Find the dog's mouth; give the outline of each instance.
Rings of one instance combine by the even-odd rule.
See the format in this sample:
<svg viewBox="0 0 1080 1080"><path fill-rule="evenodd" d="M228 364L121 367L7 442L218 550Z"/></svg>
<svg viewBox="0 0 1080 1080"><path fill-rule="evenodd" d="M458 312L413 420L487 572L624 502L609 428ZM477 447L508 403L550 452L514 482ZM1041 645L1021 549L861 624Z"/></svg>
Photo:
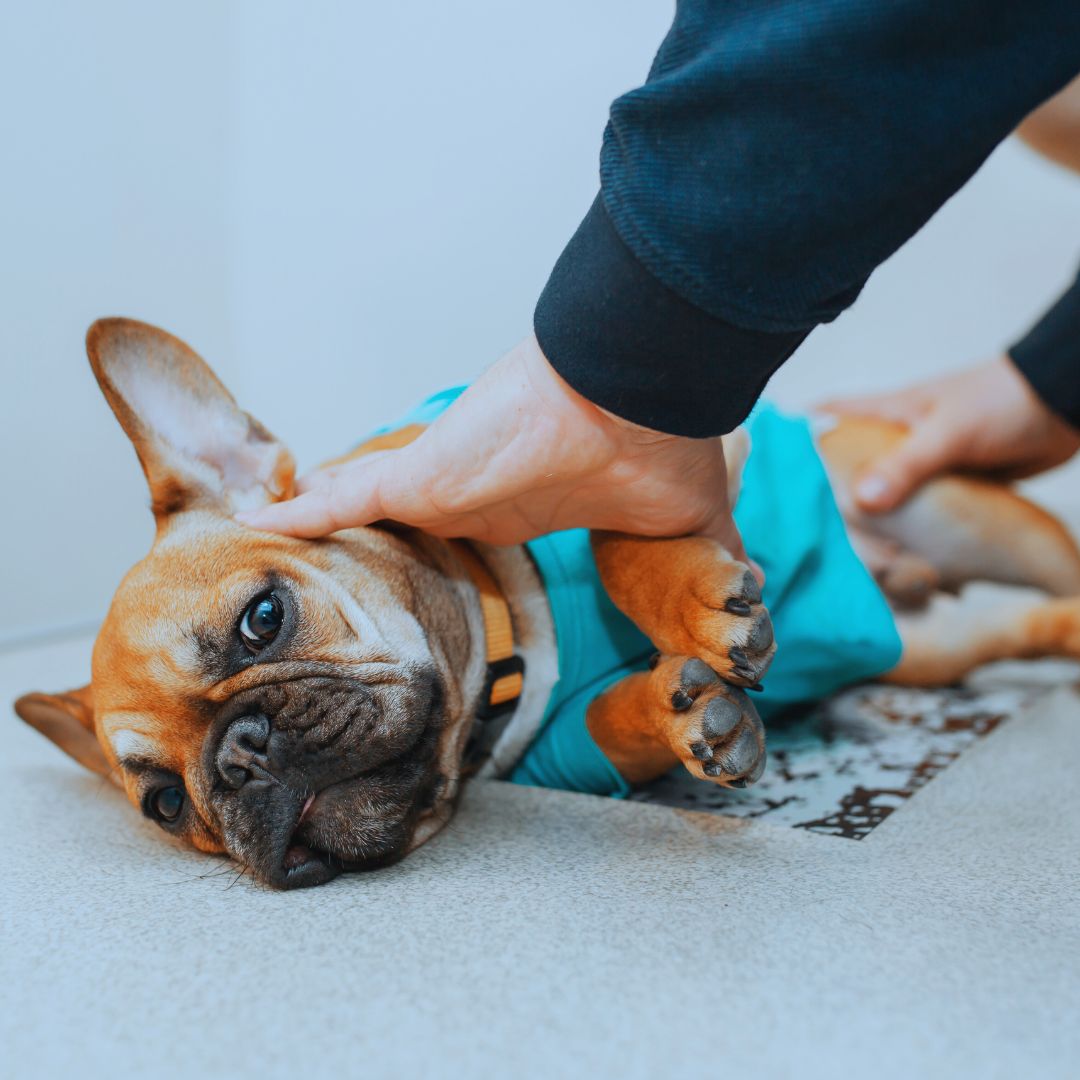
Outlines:
<svg viewBox="0 0 1080 1080"><path fill-rule="evenodd" d="M305 821L317 798L317 792L308 795L302 806L300 814L285 852L283 863L283 868L286 872L290 873L296 870L302 870L312 860L329 861L328 853L318 851L310 845L297 841L297 837L304 825Z"/></svg>
<svg viewBox="0 0 1080 1080"><path fill-rule="evenodd" d="M302 803L283 855L281 868L285 879L279 884L288 889L322 884L349 868L347 863L316 843L313 836L319 798L328 788L322 791L310 793ZM342 785L336 784L330 787L338 787Z"/></svg>
<svg viewBox="0 0 1080 1080"><path fill-rule="evenodd" d="M286 889L307 887L326 883L343 872L373 870L396 862L404 854L413 815L406 807L381 805L368 793L365 782L374 779L371 773L336 782L306 797L299 806L297 817L282 855L280 877L275 884ZM356 814L359 808L375 811L377 805L379 809L369 817ZM343 816L351 822L351 830L343 826Z"/></svg>
<svg viewBox="0 0 1080 1080"><path fill-rule="evenodd" d="M317 799L317 793L308 795L302 806L296 823L293 828L282 859L281 869L283 878L278 884L287 889L306 887L323 884L337 876L345 867L341 861L334 858L330 853L315 846L305 835L305 824Z"/></svg>
<svg viewBox="0 0 1080 1080"><path fill-rule="evenodd" d="M249 801L236 803L235 818L222 822L228 847L239 855L260 880L275 888L290 889L325 884L343 872L374 870L399 861L408 851L418 820L429 809L443 788L435 754L442 725L441 700L436 694L425 723L415 724L412 738L392 756L379 758L377 745L369 755L364 747L335 746L335 753L315 751L300 743L278 749L276 783L264 790L253 791ZM253 835L262 840L261 851L248 839Z"/></svg>

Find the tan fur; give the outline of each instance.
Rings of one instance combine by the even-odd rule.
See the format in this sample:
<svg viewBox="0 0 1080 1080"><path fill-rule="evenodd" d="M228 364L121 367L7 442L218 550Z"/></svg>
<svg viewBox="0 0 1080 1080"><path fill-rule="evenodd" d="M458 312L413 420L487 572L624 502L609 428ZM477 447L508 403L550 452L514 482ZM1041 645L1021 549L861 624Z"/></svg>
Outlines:
<svg viewBox="0 0 1080 1080"><path fill-rule="evenodd" d="M613 601L662 652L685 657L699 656L724 678L739 685L752 681L738 676L729 649L746 645L755 618L730 614L724 608L728 600L740 594L749 572L746 565L737 561L717 542L700 536L666 539L635 537L609 532L595 532L592 537L594 556L603 585ZM773 644L767 650L766 664L776 650Z"/></svg>
<svg viewBox="0 0 1080 1080"><path fill-rule="evenodd" d="M88 330L86 345L92 369L109 404L134 445L149 484L153 510L159 526L177 512L202 507L230 510L249 508L292 496L295 468L292 456L258 421L239 409L231 395L208 367L187 344L167 332L127 319L101 319ZM189 443L202 433L213 433L200 454L193 453Z"/></svg>
<svg viewBox="0 0 1080 1080"><path fill-rule="evenodd" d="M110 773L110 765L95 734L94 725L93 698L91 688L87 686L61 694L32 693L21 697L16 703L16 711L23 720L53 742L87 769L104 776Z"/></svg>
<svg viewBox="0 0 1080 1080"><path fill-rule="evenodd" d="M644 783L669 771L680 760L664 727L666 716L665 701L659 699L653 673L640 672L626 677L613 685L590 704L587 713L587 724L592 737L621 775L631 784Z"/></svg>
<svg viewBox="0 0 1080 1080"><path fill-rule="evenodd" d="M1080 78L1077 78L1056 95L1029 115L1017 128L1017 134L1034 149L1055 162L1076 172L1080 172Z"/></svg>

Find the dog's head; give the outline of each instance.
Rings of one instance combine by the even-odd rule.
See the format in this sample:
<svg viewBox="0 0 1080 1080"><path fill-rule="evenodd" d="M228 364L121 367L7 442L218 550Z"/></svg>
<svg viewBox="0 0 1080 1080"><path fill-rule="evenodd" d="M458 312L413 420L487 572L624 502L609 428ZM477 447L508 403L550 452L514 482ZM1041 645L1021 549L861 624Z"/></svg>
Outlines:
<svg viewBox="0 0 1080 1080"><path fill-rule="evenodd" d="M262 881L281 888L324 883L342 869L375 867L395 860L435 832L451 813L466 723L484 663L472 645L466 588L441 568L442 548L420 537L407 539L380 529L355 529L315 543L252 531L235 523L233 512L290 496L295 468L289 451L239 407L202 360L181 341L155 328L125 319L96 322L88 334L88 354L101 388L135 447L149 484L158 531L151 552L122 580L94 647L91 685L68 694L29 694L15 704L19 715L88 768L117 780L135 806L169 833L207 852L226 852Z"/></svg>

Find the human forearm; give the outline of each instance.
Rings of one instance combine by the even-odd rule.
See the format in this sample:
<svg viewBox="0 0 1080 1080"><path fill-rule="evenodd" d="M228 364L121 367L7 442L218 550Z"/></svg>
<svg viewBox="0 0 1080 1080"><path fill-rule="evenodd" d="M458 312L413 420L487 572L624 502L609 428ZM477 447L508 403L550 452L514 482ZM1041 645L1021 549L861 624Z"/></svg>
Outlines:
<svg viewBox="0 0 1080 1080"><path fill-rule="evenodd" d="M1001 0L947 4L910 0L884 8L854 0L793 0L772 4L683 0L646 84L614 102L601 158L602 206L594 208L558 263L537 307L535 325L539 342L556 370L587 398L629 420L675 434L706 435L728 431L744 417L769 377L816 324L833 318L853 301L872 270L907 239L969 178L996 144L1033 108L1080 70L1080 5L1058 0L1019 5Z"/></svg>

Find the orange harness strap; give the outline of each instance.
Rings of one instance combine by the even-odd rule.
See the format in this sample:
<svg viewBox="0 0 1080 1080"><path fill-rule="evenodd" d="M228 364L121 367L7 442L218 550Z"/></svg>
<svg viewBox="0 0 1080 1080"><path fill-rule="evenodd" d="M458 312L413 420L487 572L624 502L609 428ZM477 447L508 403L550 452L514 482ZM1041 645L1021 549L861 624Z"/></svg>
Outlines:
<svg viewBox="0 0 1080 1080"><path fill-rule="evenodd" d="M495 579L471 545L461 540L453 540L451 545L477 588L483 617L488 669L487 684L478 715L486 719L511 709L522 693L524 666L522 659L514 653L513 629L510 608Z"/></svg>

